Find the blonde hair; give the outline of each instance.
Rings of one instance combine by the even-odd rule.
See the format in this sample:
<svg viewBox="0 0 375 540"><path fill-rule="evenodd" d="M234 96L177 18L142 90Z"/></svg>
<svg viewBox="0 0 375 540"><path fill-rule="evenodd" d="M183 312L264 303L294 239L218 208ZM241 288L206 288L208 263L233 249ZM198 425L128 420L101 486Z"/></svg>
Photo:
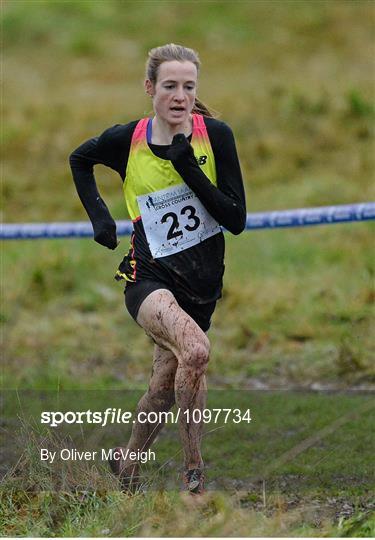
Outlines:
<svg viewBox="0 0 375 540"><path fill-rule="evenodd" d="M176 60L181 62L186 61L192 62L196 66L198 74L201 63L197 52L190 48L189 48L171 43L151 49L148 54L148 59L146 63L146 77L155 85L157 81L159 67L163 62ZM210 117L214 117L213 111L212 111L196 97L192 112L195 113Z"/></svg>

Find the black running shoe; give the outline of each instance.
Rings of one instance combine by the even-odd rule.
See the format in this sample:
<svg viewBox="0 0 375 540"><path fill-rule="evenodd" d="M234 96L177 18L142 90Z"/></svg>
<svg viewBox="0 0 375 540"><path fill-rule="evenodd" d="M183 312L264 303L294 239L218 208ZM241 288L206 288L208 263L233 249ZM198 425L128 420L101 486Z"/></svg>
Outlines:
<svg viewBox="0 0 375 540"><path fill-rule="evenodd" d="M190 470L184 471L184 483L187 491L193 494L202 494L204 491L204 472L200 469L192 469Z"/></svg>
<svg viewBox="0 0 375 540"><path fill-rule="evenodd" d="M140 479L138 475L139 471L139 465L136 463L125 468L124 460L122 458L118 459L108 459L109 466L113 474L117 476L119 479L122 491L133 494L137 492L140 485ZM117 447L112 451L120 453L121 448Z"/></svg>

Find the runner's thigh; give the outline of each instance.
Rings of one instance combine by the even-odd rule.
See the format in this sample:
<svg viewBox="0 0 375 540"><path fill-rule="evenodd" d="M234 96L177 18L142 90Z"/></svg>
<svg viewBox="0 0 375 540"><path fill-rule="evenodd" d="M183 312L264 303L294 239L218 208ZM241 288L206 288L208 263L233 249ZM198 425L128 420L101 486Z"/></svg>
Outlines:
<svg viewBox="0 0 375 540"><path fill-rule="evenodd" d="M209 340L203 331L197 324L178 304L173 294L168 289L159 289L149 294L142 303L139 309L137 319L137 323L144 328L145 332L160 346L171 350L180 361L183 356L208 356L209 348Z"/></svg>

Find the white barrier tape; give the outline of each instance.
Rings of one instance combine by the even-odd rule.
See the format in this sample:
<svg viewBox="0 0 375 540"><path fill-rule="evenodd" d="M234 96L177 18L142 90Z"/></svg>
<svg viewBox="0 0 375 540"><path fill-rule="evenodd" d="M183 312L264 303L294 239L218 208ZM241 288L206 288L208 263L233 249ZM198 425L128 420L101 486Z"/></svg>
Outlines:
<svg viewBox="0 0 375 540"><path fill-rule="evenodd" d="M347 222L375 220L375 202L348 205L308 208L260 213L247 213L246 230L257 229L295 227L330 224ZM90 222L59 222L55 223L26 223L0 224L0 239L6 239L68 238L81 237L93 237L93 230ZM130 235L133 229L132 221L117 221L117 236Z"/></svg>

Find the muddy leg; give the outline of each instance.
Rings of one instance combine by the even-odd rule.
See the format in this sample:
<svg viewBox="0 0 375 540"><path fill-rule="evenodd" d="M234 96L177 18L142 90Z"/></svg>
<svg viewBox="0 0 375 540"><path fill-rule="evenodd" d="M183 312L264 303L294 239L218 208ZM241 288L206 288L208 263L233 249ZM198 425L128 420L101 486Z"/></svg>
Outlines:
<svg viewBox="0 0 375 540"><path fill-rule="evenodd" d="M174 387L174 382L177 365L177 360L175 356L171 351L161 348L156 344L154 350L154 358L151 378L147 392L143 395L138 404L136 414L136 419L139 413L143 413L141 422L136 421L133 427L131 436L127 447L131 450L147 450L151 445L160 430L163 426L165 422L157 423L143 422L146 414L152 411L156 412L167 411L175 404Z"/></svg>
<svg viewBox="0 0 375 540"><path fill-rule="evenodd" d="M150 294L143 302L138 313L137 321L152 338L162 347L168 348L176 356L178 363L174 383L176 404L180 409L180 433L184 451L184 464L187 469L202 468L203 464L201 453L202 422L193 422L193 411L198 408L201 412L205 406L206 400L206 385L204 375L209 357L209 341L206 335L186 312L181 309L172 293L168 290L160 289ZM200 415L196 412L198 421Z"/></svg>
<svg viewBox="0 0 375 540"><path fill-rule="evenodd" d="M131 435L126 448L129 452L134 451L145 451L149 448L165 422L156 423L144 422L147 414L152 411L155 412L167 411L175 404L174 387L174 382L177 365L177 360L175 356L171 351L161 348L156 344L154 348L154 354L152 372L151 378L147 392L143 395L138 404ZM120 462L116 472L122 476L125 484L127 478L129 482L138 478L139 467L137 461L127 459ZM144 413L141 418L142 422L137 421L139 413Z"/></svg>

